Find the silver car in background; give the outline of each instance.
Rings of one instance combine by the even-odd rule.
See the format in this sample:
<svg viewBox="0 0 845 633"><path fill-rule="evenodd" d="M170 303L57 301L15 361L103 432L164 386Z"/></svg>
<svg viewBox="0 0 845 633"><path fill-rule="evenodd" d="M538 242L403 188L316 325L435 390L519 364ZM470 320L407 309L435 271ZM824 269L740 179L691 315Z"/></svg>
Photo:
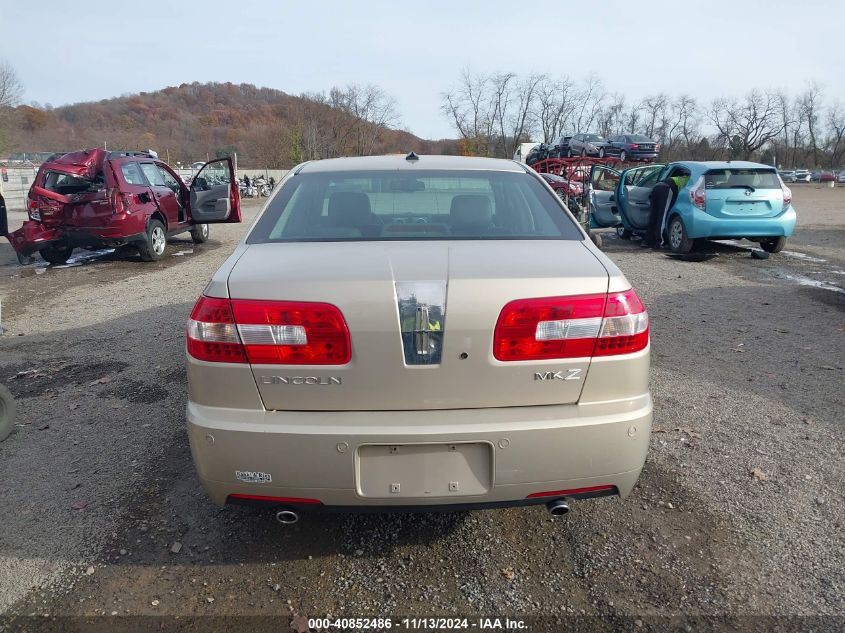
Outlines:
<svg viewBox="0 0 845 633"><path fill-rule="evenodd" d="M549 186L530 167L509 160L412 155L320 160L296 167L278 187L241 244L215 274L193 309L187 328L188 426L193 459L202 482L215 503L262 503L277 507L279 521L294 522L302 509L420 509L545 504L556 514L567 512L570 499L630 494L643 466L650 437L652 403L649 391L649 324L647 312L626 278L591 242Z"/></svg>

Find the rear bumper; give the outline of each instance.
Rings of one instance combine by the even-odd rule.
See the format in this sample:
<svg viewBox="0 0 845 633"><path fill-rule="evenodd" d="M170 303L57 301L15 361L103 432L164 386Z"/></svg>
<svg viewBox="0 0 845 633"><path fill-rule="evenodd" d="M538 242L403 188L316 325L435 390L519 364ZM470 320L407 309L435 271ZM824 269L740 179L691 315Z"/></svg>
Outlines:
<svg viewBox="0 0 845 633"><path fill-rule="evenodd" d="M693 210L686 210L681 213L689 238L726 238L763 237L790 237L794 231L796 220L796 211L790 206L786 211L775 217L745 217L717 218L697 209Z"/></svg>
<svg viewBox="0 0 845 633"><path fill-rule="evenodd" d="M631 492L644 463L650 436L652 405L649 393L636 398L594 404L457 410L349 412L291 412L227 409L188 403L187 416L191 450L200 480L215 503L224 504L234 495L318 500L324 506L366 509L391 509L517 505L546 502L562 495L531 497L538 493L610 486L623 497ZM443 473L444 487L423 496L392 496L385 482L383 496L361 482L361 448L372 445L452 444L471 443L489 447L489 488L481 494L448 493L448 473ZM247 483L236 478L236 471L270 475L269 483Z"/></svg>

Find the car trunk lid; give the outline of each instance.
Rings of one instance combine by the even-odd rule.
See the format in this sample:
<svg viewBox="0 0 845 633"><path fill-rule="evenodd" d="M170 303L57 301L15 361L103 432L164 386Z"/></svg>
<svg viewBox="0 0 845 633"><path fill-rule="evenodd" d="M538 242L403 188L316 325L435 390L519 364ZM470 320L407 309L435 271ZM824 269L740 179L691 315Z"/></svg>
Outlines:
<svg viewBox="0 0 845 633"><path fill-rule="evenodd" d="M250 245L229 276L229 295L233 299L332 303L340 310L350 328L352 360L344 365L252 365L253 373L266 408L278 410L386 410L472 408L572 403L578 401L590 358L503 362L493 357L493 333L502 308L514 299L607 293L608 272L580 241L504 241L291 243ZM544 379L558 372L572 380ZM420 321L426 322L425 336L420 336Z"/></svg>
<svg viewBox="0 0 845 633"><path fill-rule="evenodd" d="M771 217L781 214L784 204L784 197L780 180L774 170L738 168L713 170L704 174L705 197L706 195L705 211L712 216L726 218L759 217Z"/></svg>

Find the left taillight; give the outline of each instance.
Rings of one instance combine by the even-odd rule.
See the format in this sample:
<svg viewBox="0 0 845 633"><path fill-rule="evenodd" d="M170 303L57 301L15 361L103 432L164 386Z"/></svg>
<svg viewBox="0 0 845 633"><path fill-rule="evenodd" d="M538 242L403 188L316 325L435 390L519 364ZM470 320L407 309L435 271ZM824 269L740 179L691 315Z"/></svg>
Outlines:
<svg viewBox="0 0 845 633"><path fill-rule="evenodd" d="M248 363L246 353L239 337L230 300L226 299L201 296L194 307L187 325L187 351L193 357L199 360L213 362Z"/></svg>
<svg viewBox="0 0 845 633"><path fill-rule="evenodd" d="M187 337L188 353L202 361L264 364L337 365L348 363L351 358L351 346L348 328L339 308L327 303L223 299L202 296L198 301L189 319Z"/></svg>
<svg viewBox="0 0 845 633"><path fill-rule="evenodd" d="M620 293L584 295L517 300L506 305L500 314L494 334L494 357L501 361L519 361L618 355L640 351L648 345L649 335L648 313L632 288Z"/></svg>

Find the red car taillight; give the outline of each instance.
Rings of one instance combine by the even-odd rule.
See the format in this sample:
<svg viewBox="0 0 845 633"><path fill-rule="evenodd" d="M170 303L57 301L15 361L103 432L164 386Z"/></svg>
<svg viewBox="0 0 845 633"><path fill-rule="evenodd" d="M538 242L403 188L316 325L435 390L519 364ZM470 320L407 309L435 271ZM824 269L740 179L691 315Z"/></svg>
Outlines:
<svg viewBox="0 0 845 633"><path fill-rule="evenodd" d="M187 339L187 353L199 360L236 363L271 364L338 365L347 363L351 358L351 345L348 329L343 315L334 305L322 303L226 299L201 296L195 306L188 322Z"/></svg>
<svg viewBox="0 0 845 633"><path fill-rule="evenodd" d="M630 149L633 150L639 149L639 145L635 143L633 143L630 145Z"/></svg>
<svg viewBox="0 0 845 633"><path fill-rule="evenodd" d="M704 176L700 176L695 185L690 191L690 199L693 205L702 210L705 210L706 204L706 188Z"/></svg>
<svg viewBox="0 0 845 633"><path fill-rule="evenodd" d="M494 334L494 357L501 361L512 361L603 356L632 353L644 349L649 341L648 314L633 289L620 293L516 300L506 305L500 314Z"/></svg>
<svg viewBox="0 0 845 633"><path fill-rule="evenodd" d="M792 193L790 189L784 184L781 179L781 184L783 199L783 203L782 210L785 211L790 205L792 201Z"/></svg>

